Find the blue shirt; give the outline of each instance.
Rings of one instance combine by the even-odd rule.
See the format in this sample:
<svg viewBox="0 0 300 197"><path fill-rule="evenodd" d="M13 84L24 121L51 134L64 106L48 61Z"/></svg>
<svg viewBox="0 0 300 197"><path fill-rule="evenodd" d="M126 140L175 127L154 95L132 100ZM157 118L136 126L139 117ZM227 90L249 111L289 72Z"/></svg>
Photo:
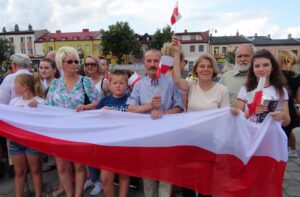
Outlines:
<svg viewBox="0 0 300 197"><path fill-rule="evenodd" d="M168 110L175 107L179 107L183 109L184 109L184 105L182 99L182 97L178 89L173 82L172 78L170 76L162 75L161 75L159 79L153 80L147 76L145 76L141 79L139 83L135 85L132 91L130 96L127 101L128 106L129 105L138 105L138 106L146 104L150 102L151 102L153 96L160 95L162 100L161 103L161 110L164 111ZM150 111L146 113L151 113L151 111Z"/></svg>
<svg viewBox="0 0 300 197"><path fill-rule="evenodd" d="M116 98L111 95L106 97L105 97L101 99L99 104L96 107L96 109L100 109L106 106L110 108L110 110L121 111L126 112L128 108L128 105L126 103L128 96L126 95L120 98Z"/></svg>

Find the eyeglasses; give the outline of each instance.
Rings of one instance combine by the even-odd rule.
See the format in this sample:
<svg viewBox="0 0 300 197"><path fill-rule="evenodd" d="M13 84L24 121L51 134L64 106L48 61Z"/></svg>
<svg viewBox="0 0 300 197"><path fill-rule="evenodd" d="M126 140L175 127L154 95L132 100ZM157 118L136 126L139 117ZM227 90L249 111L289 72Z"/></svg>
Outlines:
<svg viewBox="0 0 300 197"><path fill-rule="evenodd" d="M85 63L84 66L87 67L96 67L98 65L95 63Z"/></svg>
<svg viewBox="0 0 300 197"><path fill-rule="evenodd" d="M63 62L66 62L67 64L71 64L76 63L74 64L79 64L79 61L77 60L70 60L66 61Z"/></svg>

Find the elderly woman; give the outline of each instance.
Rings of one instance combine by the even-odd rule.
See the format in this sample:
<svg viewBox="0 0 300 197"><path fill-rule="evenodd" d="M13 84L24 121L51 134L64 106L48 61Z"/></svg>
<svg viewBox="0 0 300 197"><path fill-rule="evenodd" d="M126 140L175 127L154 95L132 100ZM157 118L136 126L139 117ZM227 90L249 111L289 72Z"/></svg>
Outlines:
<svg viewBox="0 0 300 197"><path fill-rule="evenodd" d="M77 50L72 47L61 47L58 51L55 58L58 68L64 72L63 77L53 80L49 88L46 101L48 105L74 109L81 111L83 107L88 106L96 106L100 97L94 86L93 82L90 78L81 76L77 74L77 69L79 61L79 56ZM56 157L57 166L60 182L61 182L68 197L74 196L74 193L72 183L71 168L72 162L71 162L59 157ZM75 190L75 196L78 197L82 195L82 193L86 175L85 166L78 163L74 163L76 185ZM87 104L88 99L92 103Z"/></svg>
<svg viewBox="0 0 300 197"><path fill-rule="evenodd" d="M109 90L109 83L107 79L101 74L102 72L102 67L101 67L99 58L95 56L87 56L85 59L84 70L85 74L93 80L95 87L101 97L102 97L106 96Z"/></svg>
<svg viewBox="0 0 300 197"><path fill-rule="evenodd" d="M221 84L214 82L213 79L218 73L218 69L217 64L215 58L208 54L204 54L199 57L195 62L192 71L193 79L186 80L181 77L180 68L180 41L173 35L172 41L174 53L173 79L176 85L179 89L183 91L188 92L188 97L187 112L213 109L225 107L229 107L229 92L227 88ZM183 188L183 197L190 197L195 196L195 192L191 190ZM206 195L198 194L199 197L205 196Z"/></svg>

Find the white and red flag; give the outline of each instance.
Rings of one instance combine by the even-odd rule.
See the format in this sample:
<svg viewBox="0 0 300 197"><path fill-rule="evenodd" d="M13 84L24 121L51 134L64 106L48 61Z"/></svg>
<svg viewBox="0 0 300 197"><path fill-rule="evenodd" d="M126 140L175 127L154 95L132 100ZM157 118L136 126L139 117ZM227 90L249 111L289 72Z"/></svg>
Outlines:
<svg viewBox="0 0 300 197"><path fill-rule="evenodd" d="M159 68L157 70L156 74L157 78L159 78L161 73L164 74L166 74L168 70L170 70L173 66L174 62L174 58L169 56L162 56L160 61Z"/></svg>
<svg viewBox="0 0 300 197"><path fill-rule="evenodd" d="M261 104L262 104L263 91L263 89L265 85L266 78L265 77L261 77L259 80L258 85L255 91L254 97L252 103L248 104L249 114L249 116L253 116L251 115L255 114L256 108L258 106Z"/></svg>
<svg viewBox="0 0 300 197"><path fill-rule="evenodd" d="M171 18L171 24L173 25L182 17L180 13L179 12L178 4L178 0L177 0L174 8L173 11Z"/></svg>
<svg viewBox="0 0 300 197"><path fill-rule="evenodd" d="M101 110L95 110L80 112L68 109L45 106L39 106L35 108L19 108L0 104L0 135L19 143L33 148L42 152L101 169L106 169L118 173L164 181L187 188L192 189L204 194L210 194L215 196L238 197L268 196L277 197L282 197L282 183L287 160L287 140L279 122L275 122L269 114L264 120L262 124L258 125L251 123L242 116L233 116L228 108L187 113L167 115L155 121L150 118L149 114L139 114L135 113Z"/></svg>
<svg viewBox="0 0 300 197"><path fill-rule="evenodd" d="M132 90L133 88L141 79L141 78L135 71L128 80L128 83L131 88Z"/></svg>

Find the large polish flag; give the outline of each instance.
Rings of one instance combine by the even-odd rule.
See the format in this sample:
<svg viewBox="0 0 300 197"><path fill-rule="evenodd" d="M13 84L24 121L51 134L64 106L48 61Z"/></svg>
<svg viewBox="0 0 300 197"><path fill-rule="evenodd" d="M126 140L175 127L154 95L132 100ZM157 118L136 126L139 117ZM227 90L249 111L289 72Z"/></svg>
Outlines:
<svg viewBox="0 0 300 197"><path fill-rule="evenodd" d="M196 190L201 193L221 196L238 197L255 197L259 196L270 197L282 197L282 182L287 160L287 140L280 124L267 115L263 123L258 125L249 122L241 116L233 116L228 108L198 112L167 115L157 120L152 120L148 114L140 114L101 110L78 112L72 110L47 106L40 106L36 108L18 108L0 104L0 135L22 144L49 154L98 168L110 170L119 173L169 182L173 184Z"/></svg>

